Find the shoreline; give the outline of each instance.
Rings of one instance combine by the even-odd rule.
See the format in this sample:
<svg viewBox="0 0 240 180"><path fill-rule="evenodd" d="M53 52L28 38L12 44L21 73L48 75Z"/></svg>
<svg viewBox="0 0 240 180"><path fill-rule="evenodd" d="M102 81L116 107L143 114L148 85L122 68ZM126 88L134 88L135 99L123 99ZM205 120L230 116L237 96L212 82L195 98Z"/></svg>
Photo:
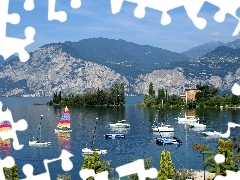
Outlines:
<svg viewBox="0 0 240 180"><path fill-rule="evenodd" d="M194 180L204 180L204 171L200 170L201 171L193 171L194 175L193 178L194 176ZM207 171L205 171L205 179L211 178L212 180L215 176L215 173L211 173Z"/></svg>

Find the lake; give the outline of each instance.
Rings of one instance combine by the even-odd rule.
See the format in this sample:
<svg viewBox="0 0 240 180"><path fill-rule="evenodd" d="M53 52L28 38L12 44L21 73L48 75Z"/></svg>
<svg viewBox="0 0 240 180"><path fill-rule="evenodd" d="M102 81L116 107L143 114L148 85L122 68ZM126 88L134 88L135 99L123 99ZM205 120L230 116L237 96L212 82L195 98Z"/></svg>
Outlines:
<svg viewBox="0 0 240 180"><path fill-rule="evenodd" d="M25 131L18 131L17 133L20 143L25 145L21 150L14 150L11 144L7 145L3 143L0 144L0 152L1 158L11 155L13 156L19 169L19 178L25 178L22 169L23 165L30 164L34 167L34 175L46 172L43 162L44 159L49 159L58 158L62 149L66 149L74 155L71 159L73 163L74 167L70 172L72 179L80 179L79 173L84 157L81 152L82 148L86 147L90 147L109 150L107 154L101 156L101 160L111 160L111 167L115 169L118 166L129 163L136 158L144 159L153 157L153 166L159 170L160 154L164 147L156 145L153 141L158 134L154 134L149 130L154 121L161 122L172 125L175 129L174 135L183 141L181 148L174 145L169 145L165 147L171 151L173 162L176 169L181 169L186 168L198 170L202 169L202 155L192 150L193 145L199 143L205 143L215 150L217 143L217 139L202 137L199 132L191 129L186 129L183 124L178 124L176 119L183 110L180 108L151 108L135 107L135 103L144 101L142 96L126 97L126 104L122 107L69 107L71 115L71 123L72 133L63 135L59 134L55 134L54 130L58 122L64 111L64 107L53 107L45 105L32 105L36 102L47 103L51 98L47 97L39 98L6 97L1 97L0 100L3 104L3 110L7 107L11 110L14 121L25 119L28 123L28 129ZM228 122L240 123L240 109L198 108L193 112L200 118L200 122L207 125L207 129L212 129L222 132L226 132ZM116 122L122 119L126 119L131 125L130 129L122 132L126 134L126 139L104 139L103 135L107 133L118 132L115 130L109 129L107 125L111 122ZM41 119L41 115L43 115L42 122L42 131L41 136L43 141L51 141L51 146L38 148L29 147L28 142L33 136L37 136L37 128ZM57 174L63 174L64 172L61 168L61 161L57 161L49 164L51 179L56 179ZM240 128L235 128L231 133L230 138L239 136ZM96 125L95 139L93 141L93 131ZM116 171L110 177L118 177Z"/></svg>

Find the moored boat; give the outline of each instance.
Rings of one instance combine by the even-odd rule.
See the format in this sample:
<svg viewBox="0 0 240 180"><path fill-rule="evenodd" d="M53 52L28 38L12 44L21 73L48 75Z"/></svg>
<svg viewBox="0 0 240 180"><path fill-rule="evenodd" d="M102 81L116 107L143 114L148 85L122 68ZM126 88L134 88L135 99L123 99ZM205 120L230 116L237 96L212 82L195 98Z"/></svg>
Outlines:
<svg viewBox="0 0 240 180"><path fill-rule="evenodd" d="M169 145L174 144L179 146L182 145L182 141L179 139L175 137L171 138L157 137L155 139L156 144L163 145Z"/></svg>
<svg viewBox="0 0 240 180"><path fill-rule="evenodd" d="M124 134L106 134L104 135L105 139L113 139L126 138L126 135Z"/></svg>
<svg viewBox="0 0 240 180"><path fill-rule="evenodd" d="M119 127L120 128L129 128L130 126L129 122L128 124L126 120L120 120L116 123L111 123L107 126L117 128Z"/></svg>
<svg viewBox="0 0 240 180"><path fill-rule="evenodd" d="M186 123L186 126L189 126L191 128L206 128L206 125L199 123L199 121L195 122L190 122Z"/></svg>
<svg viewBox="0 0 240 180"><path fill-rule="evenodd" d="M222 133L217 131L211 130L207 131L200 132L205 136L209 136L220 137Z"/></svg>
<svg viewBox="0 0 240 180"><path fill-rule="evenodd" d="M36 140L33 136L33 138L30 142L29 140L29 146L37 146L41 147L42 146L46 146L51 145L51 142L42 142L41 139L41 121L40 122L40 123L38 127L38 132L39 130L38 135L39 133L39 139L37 138ZM41 119L42 120L43 115L41 115Z"/></svg>
<svg viewBox="0 0 240 180"><path fill-rule="evenodd" d="M92 149L85 147L87 148L83 148L82 151L83 154L93 154L93 152L97 152L99 154L106 154L107 152L107 150L96 149Z"/></svg>
<svg viewBox="0 0 240 180"><path fill-rule="evenodd" d="M166 125L162 123L161 124L160 126L152 126L151 129L153 132L174 132L174 128L170 125Z"/></svg>

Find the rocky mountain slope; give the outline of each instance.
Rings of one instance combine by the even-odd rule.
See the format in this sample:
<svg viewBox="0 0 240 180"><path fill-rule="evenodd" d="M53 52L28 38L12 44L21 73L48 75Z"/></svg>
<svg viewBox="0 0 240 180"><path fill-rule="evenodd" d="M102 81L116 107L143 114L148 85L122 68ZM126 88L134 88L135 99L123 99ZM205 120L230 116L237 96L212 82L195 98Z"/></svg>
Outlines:
<svg viewBox="0 0 240 180"><path fill-rule="evenodd" d="M126 94L147 94L149 82L152 82L156 91L160 88L164 88L168 93L183 94L185 88L195 87L198 83L208 84L217 88L223 93L229 93L234 82L239 82L240 78L240 49L235 49L228 47L219 47L203 56L192 60L182 59L183 55L176 61L172 61L178 54L167 53L170 57L169 63L158 60L153 56L147 60L143 58L143 53L139 55L137 49L132 52L129 51L131 58L122 56L122 58L116 57L116 54L120 54L124 52L120 47L114 53L114 50L101 52L95 49L92 53L87 53L84 51L89 51L94 47L86 48L78 48L68 45L71 43L54 43L43 46L30 54L31 58L25 63L20 62L18 58L11 59L0 66L0 96L51 96L56 92L62 91L63 94L76 93L84 93L93 91L98 88L103 89L108 89L116 82L121 82L125 83ZM144 65L145 70L141 69L142 64L137 61L138 57L142 57L142 61L147 61ZM130 47L132 50L139 46L132 43ZM92 60L91 57L102 57L102 60ZM111 63L106 63L103 59L111 59ZM145 49L145 52L149 52L149 49ZM114 66L109 66L109 64L114 64ZM158 53L156 48L155 54ZM88 58L87 54L91 54ZM132 70L128 70L130 66ZM167 59L166 53L164 56ZM126 63L125 58L128 58Z"/></svg>
<svg viewBox="0 0 240 180"><path fill-rule="evenodd" d="M195 47L192 48L187 51L183 52L182 54L186 55L187 56L192 59L201 57L202 56L212 51L218 47L223 46L229 47L235 49L236 49L240 48L240 39L236 39L236 40L226 43L220 42L212 42L206 43L202 45Z"/></svg>

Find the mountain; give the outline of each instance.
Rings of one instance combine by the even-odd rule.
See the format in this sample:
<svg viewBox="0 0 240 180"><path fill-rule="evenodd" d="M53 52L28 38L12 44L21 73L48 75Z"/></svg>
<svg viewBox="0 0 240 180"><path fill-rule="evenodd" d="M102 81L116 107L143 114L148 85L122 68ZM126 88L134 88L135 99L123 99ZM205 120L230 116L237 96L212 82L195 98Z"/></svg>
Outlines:
<svg viewBox="0 0 240 180"><path fill-rule="evenodd" d="M236 39L238 40L235 40L231 42L226 43L220 42L212 42L206 43L202 45L195 47L192 48L182 53L183 54L187 56L191 59L197 58L202 56L212 51L218 47L223 46L229 47L235 49L236 49L240 48L240 39Z"/></svg>
<svg viewBox="0 0 240 180"><path fill-rule="evenodd" d="M225 44L221 42L208 42L210 43L206 43L202 45L195 47L192 48L182 53L183 54L187 56L192 59L200 57L212 51L216 48L220 46L224 46Z"/></svg>
<svg viewBox="0 0 240 180"><path fill-rule="evenodd" d="M240 49L235 49L224 46L217 47L212 51L198 58L190 60L181 54L148 46L138 45L121 40L112 40L100 38L93 38L76 42L54 43L48 44L41 47L35 51L30 53L30 58L27 62L23 63L17 57L9 60L0 66L0 96L51 96L56 92L60 91L64 94L75 93L85 93L93 91L98 88L103 89L108 89L116 82L121 82L125 83L125 89L127 94L147 94L149 83L152 82L156 91L160 88L164 88L168 93L183 94L184 89L191 87L195 88L196 84L207 84L216 88L222 93L231 93L231 88L234 82L239 82L240 72Z"/></svg>
<svg viewBox="0 0 240 180"><path fill-rule="evenodd" d="M145 74L157 69L170 62L178 61L182 61L189 60L189 58L181 53L177 53L166 50L160 48L154 47L147 45L140 45L129 42L122 40L116 40L104 38L89 38L91 39L86 39L75 42L71 42L67 41L65 44L73 48L79 52L83 56L85 60L89 60L108 67L123 75L127 76L134 79L140 74Z"/></svg>

